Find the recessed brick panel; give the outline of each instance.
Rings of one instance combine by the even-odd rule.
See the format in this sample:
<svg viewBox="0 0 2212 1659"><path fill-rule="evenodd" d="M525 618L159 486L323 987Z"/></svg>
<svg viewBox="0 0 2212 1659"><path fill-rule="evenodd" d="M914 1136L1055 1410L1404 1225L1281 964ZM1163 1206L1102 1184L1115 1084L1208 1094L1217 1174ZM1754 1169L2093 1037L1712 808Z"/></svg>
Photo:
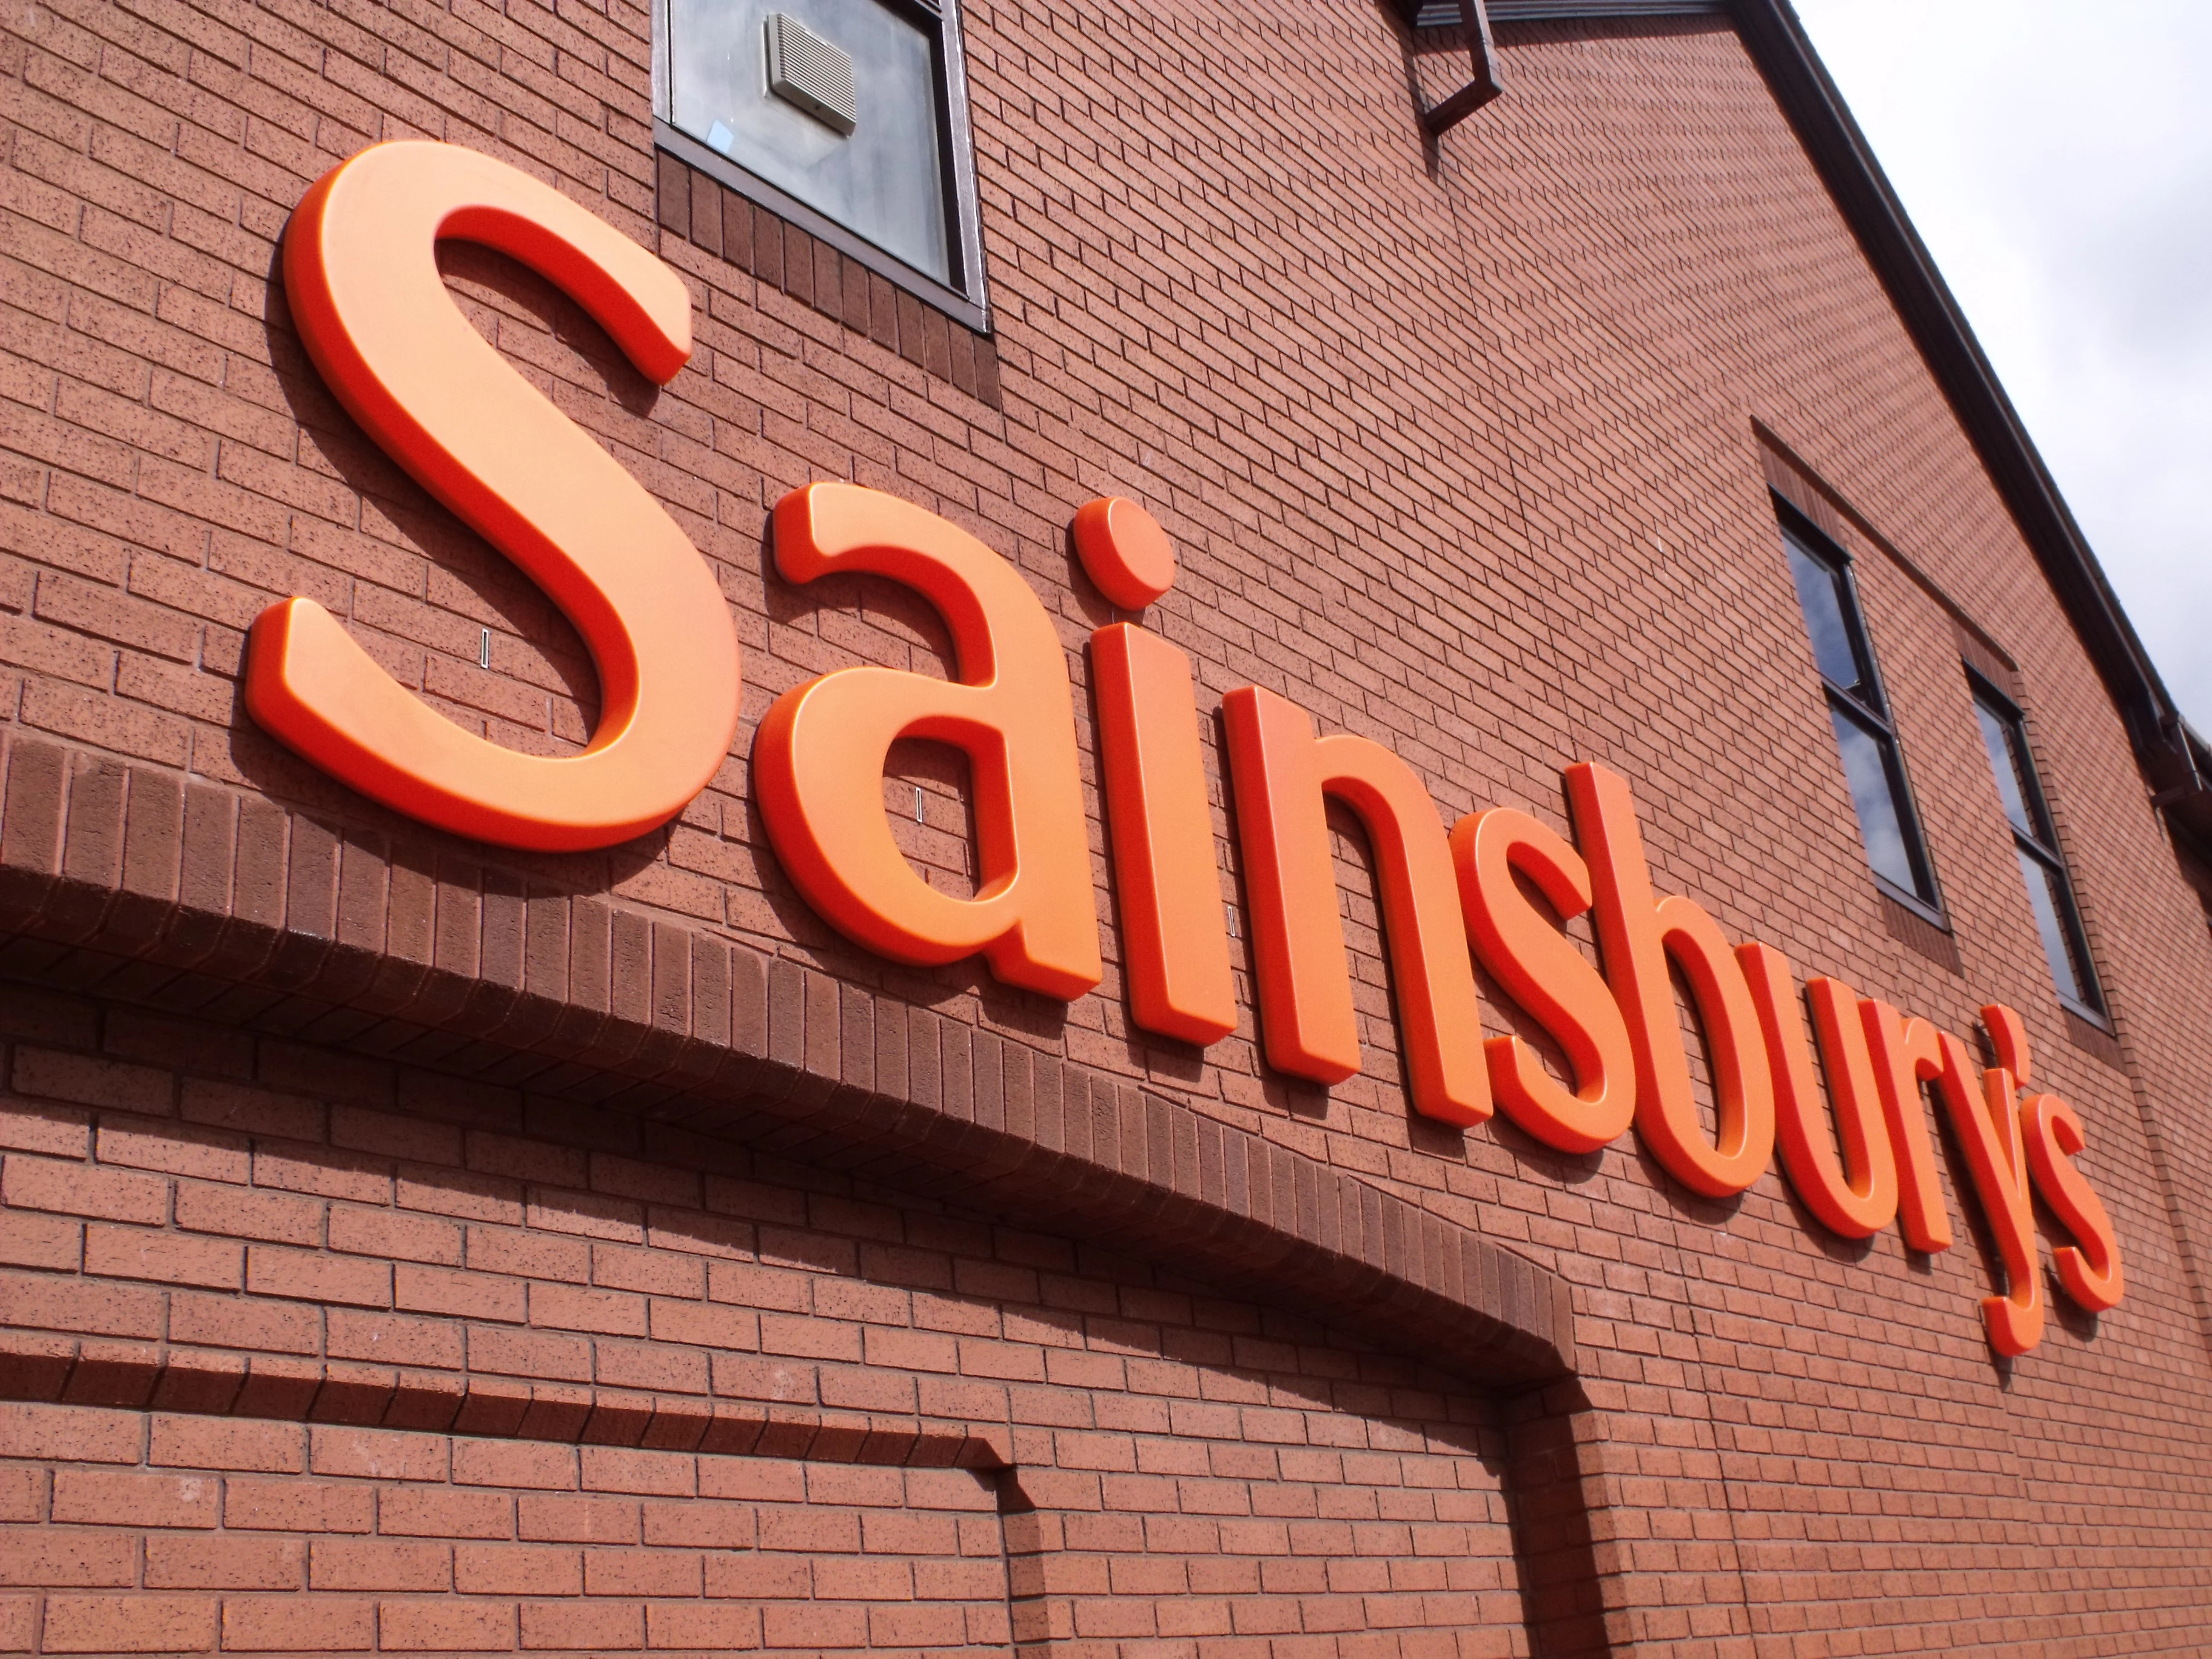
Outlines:
<svg viewBox="0 0 2212 1659"><path fill-rule="evenodd" d="M514 1486L456 1483L496 1443L369 1430L326 1450L331 1431L287 1426L276 1434L313 1446L313 1472L277 1478L243 1474L217 1442L205 1443L205 1468L178 1468L193 1454L173 1447L158 1468L102 1468L21 1458L36 1445L13 1436L0 1444L0 1486L12 1500L0 1547L0 1584L23 1592L19 1647L46 1652L134 1651L592 1650L636 1646L805 1654L824 1650L1004 1652L1012 1618L996 1476L957 1468L878 1467L780 1458L667 1454L653 1482L566 1452L551 1479ZM50 1407L45 1436L145 1439L149 1419L137 1413Z"/></svg>
<svg viewBox="0 0 2212 1659"><path fill-rule="evenodd" d="M1069 1247L850 1187L779 1190L744 1153L641 1126L576 1139L514 1114L438 1151L439 1121L400 1109L343 1122L392 1150L366 1159L276 1132L252 1133L228 1182L247 1241L274 1199L295 1233L305 1206L330 1224L328 1248L275 1251L210 1316L178 1285L180 1237L171 1252L111 1261L104 1306L141 1297L148 1320L123 1343L57 1298L103 1268L58 1255L17 1279L44 1296L12 1307L0 1359L0 1583L33 1596L30 1640L51 1651L131 1650L140 1641L258 1650L600 1649L622 1641L799 1653L837 1649L992 1652L1067 1629L1225 1639L1256 1623L1335 1641L1370 1625L1483 1644L1520 1617L1493 1408L1448 1378L1161 1275L1078 1269ZM397 1267L402 1314L352 1313L319 1274L392 1270L359 1253L379 1238L464 1258L461 1268ZM103 1108L97 1140L157 1168L191 1162L191 1131L170 1121ZM256 1322L305 1293L321 1300L329 1323L291 1355L271 1354ZM392 1169L395 1152L414 1155L376 1206L358 1178ZM319 1165L354 1176L312 1199ZM226 1183L127 1172L184 1191Z"/></svg>

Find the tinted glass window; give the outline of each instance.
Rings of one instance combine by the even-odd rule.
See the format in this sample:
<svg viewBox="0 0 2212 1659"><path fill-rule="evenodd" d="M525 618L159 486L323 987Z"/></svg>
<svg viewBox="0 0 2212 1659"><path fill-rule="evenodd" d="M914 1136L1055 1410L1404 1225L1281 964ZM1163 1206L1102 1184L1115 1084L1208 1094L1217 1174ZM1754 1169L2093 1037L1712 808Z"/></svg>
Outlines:
<svg viewBox="0 0 2212 1659"><path fill-rule="evenodd" d="M1888 763L1887 745L1879 736L1839 708L1831 710L1847 781L1870 866L1881 877L1909 892L1920 890L1905 825Z"/></svg>
<svg viewBox="0 0 2212 1659"><path fill-rule="evenodd" d="M2016 849L2040 936L2055 985L2062 995L2076 1003L2089 1003L2083 974L2075 961L2070 925L2070 901L2060 872L2023 849Z"/></svg>
<svg viewBox="0 0 2212 1659"><path fill-rule="evenodd" d="M935 31L901 9L869 0L669 0L670 120L674 125L754 173L941 283L951 280ZM767 24L777 11L793 17L851 58L856 125L848 135L769 90Z"/></svg>
<svg viewBox="0 0 2212 1659"><path fill-rule="evenodd" d="M2021 715L2010 702L1978 679L1973 684L1975 709L2053 983L2062 998L2080 1011L2100 1012L2100 1000L2066 868L2044 801Z"/></svg>
<svg viewBox="0 0 2212 1659"><path fill-rule="evenodd" d="M2039 836L2040 827L2031 813L2021 775L2021 759L2014 747L2014 735L2009 721L1985 704L1978 701L1976 709L2006 815L2015 829L2032 836Z"/></svg>
<svg viewBox="0 0 2212 1659"><path fill-rule="evenodd" d="M1785 542L1795 582L1818 666L1825 677L1844 689L1858 689L1863 677L1840 573L1796 544L1793 539Z"/></svg>
<svg viewBox="0 0 2212 1659"><path fill-rule="evenodd" d="M1937 901L1934 878L1911 798L1898 741L1882 699L1873 654L1845 556L1802 523L1785 515L1782 539L1829 708L1845 776L1870 869L1893 896L1933 909Z"/></svg>

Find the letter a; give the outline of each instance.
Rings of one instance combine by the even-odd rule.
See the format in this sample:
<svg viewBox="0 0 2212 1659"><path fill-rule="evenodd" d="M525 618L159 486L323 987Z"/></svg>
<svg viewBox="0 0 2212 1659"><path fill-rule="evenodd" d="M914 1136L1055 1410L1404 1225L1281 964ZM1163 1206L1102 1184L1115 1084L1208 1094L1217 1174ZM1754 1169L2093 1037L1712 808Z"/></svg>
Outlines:
<svg viewBox="0 0 2212 1659"><path fill-rule="evenodd" d="M981 951L999 979L1066 1001L1085 994L1103 975L1092 872L1066 660L1052 621L1018 571L981 543L943 519L882 493L848 484L817 483L786 495L774 512L777 568L794 583L832 574L878 574L914 588L935 605L951 632L960 679L949 681L873 665L834 671L784 694L761 723L752 755L757 797L774 848L809 903L842 933L877 953L917 964L945 963ZM911 868L892 838L882 801L882 781L889 747L902 737L948 742L968 754L975 786L981 890L970 900L935 891Z"/></svg>

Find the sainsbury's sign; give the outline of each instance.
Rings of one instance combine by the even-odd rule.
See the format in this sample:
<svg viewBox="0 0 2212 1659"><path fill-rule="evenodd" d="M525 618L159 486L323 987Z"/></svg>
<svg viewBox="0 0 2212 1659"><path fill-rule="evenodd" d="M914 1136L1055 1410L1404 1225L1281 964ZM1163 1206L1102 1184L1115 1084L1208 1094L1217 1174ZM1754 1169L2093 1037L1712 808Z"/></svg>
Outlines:
<svg viewBox="0 0 2212 1659"><path fill-rule="evenodd" d="M1911 1249L1933 1254L1954 1243L1922 1091L1933 1088L1999 1249L2002 1287L1982 1303L1991 1345L2015 1355L2039 1341L2045 1321L2033 1198L2039 1195L2074 1241L2053 1251L2059 1284L2084 1309L2112 1307L2124 1288L2119 1248L2102 1205L2073 1161L2086 1142L2079 1115L2034 1079L2024 1023L2001 1006L1981 1011L1996 1065L1983 1067L1961 1039L1826 977L1797 992L1788 962L1766 944L1734 945L1694 900L1655 892L1626 781L1591 762L1565 771L1575 842L1513 808L1471 812L1448 831L1427 787L1402 758L1364 737L1317 733L1311 716L1278 694L1248 685L1221 702L1265 1057L1277 1070L1327 1085L1356 1074L1362 1060L1325 806L1334 799L1358 816L1372 845L1412 1107L1438 1121L1472 1127L1501 1109L1533 1138L1573 1154L1601 1149L1630 1128L1686 1187L1715 1198L1747 1189L1774 1158L1822 1225L1853 1238L1898 1224ZM441 236L480 241L530 264L585 306L642 371L665 384L690 356L690 298L672 270L578 205L503 163L451 146L408 142L370 149L320 179L298 207L284 240L284 287L307 349L340 400L385 451L528 574L577 625L599 665L604 711L590 744L572 757L526 757L460 730L397 684L312 599L272 605L252 628L245 697L252 718L315 765L398 811L453 832L521 848L570 849L615 844L671 819L707 784L738 726L739 652L718 586L681 529L616 461L509 368L452 304L433 258ZM957 678L864 665L824 674L780 697L755 734L752 784L775 851L810 905L846 935L883 956L925 965L981 955L1000 980L1067 1000L1103 977L1071 682L1054 621L1018 570L963 529L890 495L822 483L788 494L774 510L775 560L787 580L863 572L904 584L930 600L951 633ZM1088 649L1131 1016L1143 1028L1202 1046L1232 1032L1238 1015L1189 661L1173 644L1133 622L1097 630ZM903 737L954 744L972 766L980 884L972 898L936 891L894 842L881 798L887 751ZM1085 568L1116 606L1139 611L1175 580L1168 538L1135 503L1096 500L1073 527ZM1518 1036L1482 1036L1475 959L1565 1056L1565 1082ZM1702 1127L1670 970L1688 984L1711 1059L1717 1132ZM1559 925L1589 914L1603 966L1593 965Z"/></svg>

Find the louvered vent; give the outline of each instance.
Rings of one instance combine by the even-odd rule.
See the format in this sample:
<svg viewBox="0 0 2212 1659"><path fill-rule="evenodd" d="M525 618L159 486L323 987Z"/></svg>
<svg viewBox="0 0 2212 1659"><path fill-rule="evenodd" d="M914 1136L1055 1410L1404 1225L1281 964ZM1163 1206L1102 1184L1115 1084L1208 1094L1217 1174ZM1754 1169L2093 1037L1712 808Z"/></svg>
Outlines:
<svg viewBox="0 0 2212 1659"><path fill-rule="evenodd" d="M851 133L857 125L857 104L852 57L787 14L770 13L765 21L767 70L769 90L842 135Z"/></svg>

